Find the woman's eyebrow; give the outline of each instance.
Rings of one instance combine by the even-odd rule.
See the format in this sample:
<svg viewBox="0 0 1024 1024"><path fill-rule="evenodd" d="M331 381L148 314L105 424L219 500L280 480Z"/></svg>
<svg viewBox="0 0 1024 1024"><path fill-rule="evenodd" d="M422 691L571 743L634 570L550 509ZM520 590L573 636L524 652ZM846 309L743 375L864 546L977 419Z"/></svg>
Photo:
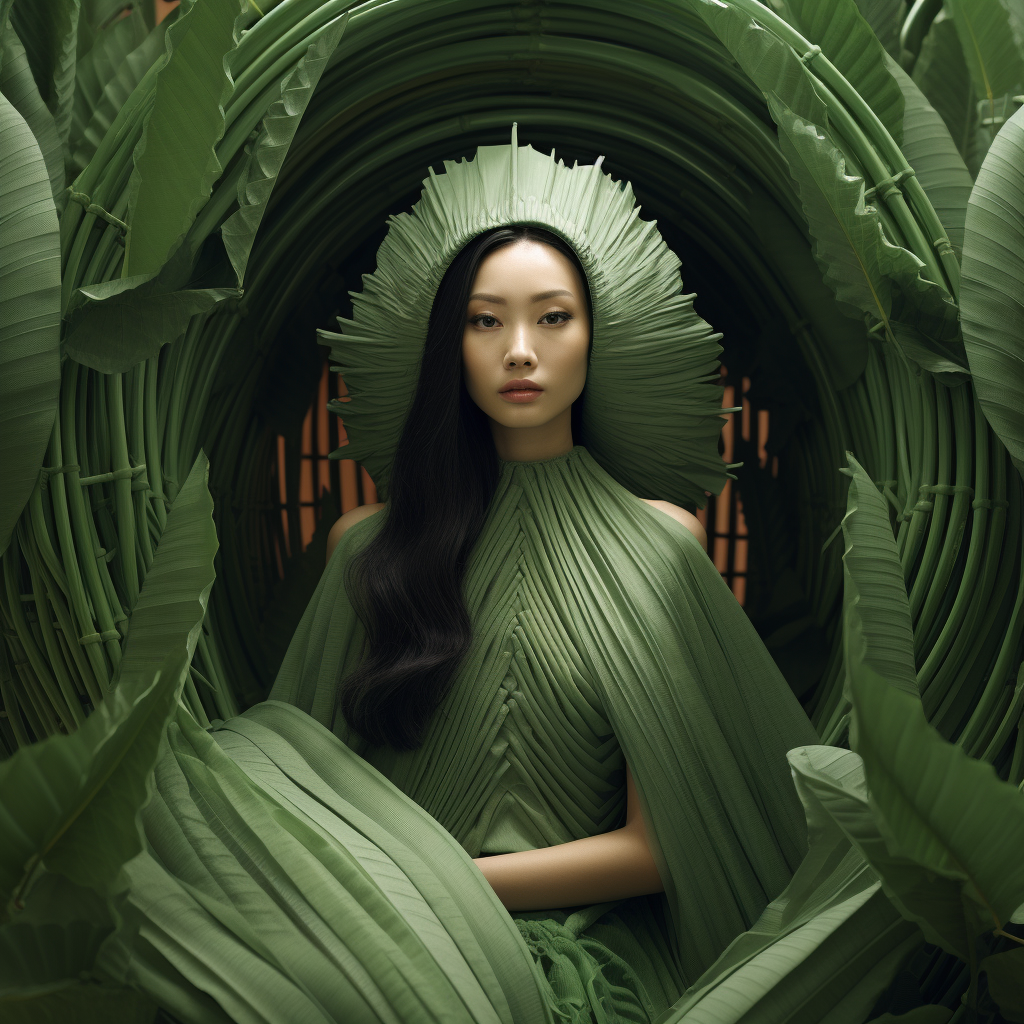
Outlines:
<svg viewBox="0 0 1024 1024"><path fill-rule="evenodd" d="M562 289L558 289L540 293L533 296L531 301L535 302L561 295L572 296L572 292ZM475 300L482 300L500 304L507 304L506 300L502 297L484 293L476 293L470 296L470 301Z"/></svg>

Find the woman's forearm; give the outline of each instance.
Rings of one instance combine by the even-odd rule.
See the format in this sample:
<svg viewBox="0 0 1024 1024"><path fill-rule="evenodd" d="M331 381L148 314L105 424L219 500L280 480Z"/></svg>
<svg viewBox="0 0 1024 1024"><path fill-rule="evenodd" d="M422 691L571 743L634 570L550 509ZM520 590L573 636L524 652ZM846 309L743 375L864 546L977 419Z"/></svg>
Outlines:
<svg viewBox="0 0 1024 1024"><path fill-rule="evenodd" d="M474 860L504 905L509 911L560 908L608 901L633 896L663 891L663 885L644 833L633 826L627 826L610 832L542 849L481 857Z"/></svg>

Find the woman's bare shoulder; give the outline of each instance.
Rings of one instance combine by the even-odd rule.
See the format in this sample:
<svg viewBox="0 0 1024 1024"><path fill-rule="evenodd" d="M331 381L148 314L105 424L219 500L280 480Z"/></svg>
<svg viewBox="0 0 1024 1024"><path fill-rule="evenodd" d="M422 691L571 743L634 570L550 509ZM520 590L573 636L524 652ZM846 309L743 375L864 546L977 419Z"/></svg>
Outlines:
<svg viewBox="0 0 1024 1024"><path fill-rule="evenodd" d="M707 536L705 528L694 514L670 502L656 499L641 499L651 506L666 513L686 527L698 540L706 551L707 545Z"/></svg>
<svg viewBox="0 0 1024 1024"><path fill-rule="evenodd" d="M334 549L344 533L351 526L385 507L383 502L357 506L342 515L332 527L328 535L326 551L326 558L329 562Z"/></svg>

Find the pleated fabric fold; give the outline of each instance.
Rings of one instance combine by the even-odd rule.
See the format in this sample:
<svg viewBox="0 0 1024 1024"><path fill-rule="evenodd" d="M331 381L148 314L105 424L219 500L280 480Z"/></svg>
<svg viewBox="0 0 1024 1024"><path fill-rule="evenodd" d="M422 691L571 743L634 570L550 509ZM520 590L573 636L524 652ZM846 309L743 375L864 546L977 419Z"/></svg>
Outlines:
<svg viewBox="0 0 1024 1024"><path fill-rule="evenodd" d="M124 927L104 951L103 969L126 982L147 990L182 1021L297 1022L465 1022L499 1024L550 1019L541 998L538 971L517 929L479 871L449 834L320 725L293 707L271 702L256 707L207 734L182 710L170 730L168 751L158 764L155 796L142 815L148 850L127 865L130 896Z"/></svg>

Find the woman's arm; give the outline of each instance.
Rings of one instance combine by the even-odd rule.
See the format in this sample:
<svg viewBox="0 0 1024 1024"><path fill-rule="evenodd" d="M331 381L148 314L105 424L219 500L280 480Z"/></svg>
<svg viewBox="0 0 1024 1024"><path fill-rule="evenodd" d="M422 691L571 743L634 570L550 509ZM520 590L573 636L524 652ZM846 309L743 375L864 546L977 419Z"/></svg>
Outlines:
<svg viewBox="0 0 1024 1024"><path fill-rule="evenodd" d="M651 852L632 775L627 764L627 825L610 832L542 849L482 857L474 860L508 910L536 910L576 906L663 891L663 885Z"/></svg>

